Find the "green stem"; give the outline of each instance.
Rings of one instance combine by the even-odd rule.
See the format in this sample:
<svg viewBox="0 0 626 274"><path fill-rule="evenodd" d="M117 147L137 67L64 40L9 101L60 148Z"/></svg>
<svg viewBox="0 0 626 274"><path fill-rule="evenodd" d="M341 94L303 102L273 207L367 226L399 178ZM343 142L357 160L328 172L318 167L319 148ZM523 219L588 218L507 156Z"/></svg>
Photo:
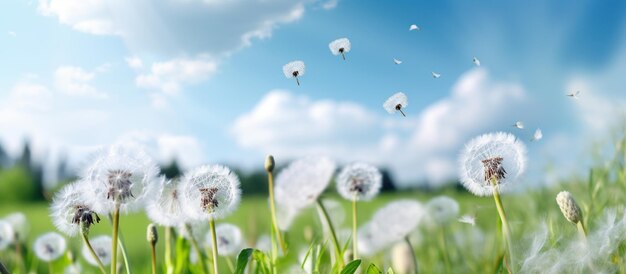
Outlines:
<svg viewBox="0 0 626 274"><path fill-rule="evenodd" d="M99 268L102 273L102 274L106 274L107 273L105 268L99 257L95 251L94 251L92 246L88 238L87 234L83 232L84 233L81 233L83 241L86 247L87 247L91 254L94 258L97 263Z"/></svg>
<svg viewBox="0 0 626 274"><path fill-rule="evenodd" d="M269 194L270 204L272 223L272 229L273 229L283 254L286 254L287 251L286 246L282 237L281 233L279 229L276 214L276 212L274 194L274 186L273 188L274 183L273 172L268 172L268 182Z"/></svg>
<svg viewBox="0 0 626 274"><path fill-rule="evenodd" d="M446 272L451 273L450 271L451 263L448 250L447 248L447 244L445 232L445 228L443 226L439 228L441 229L439 234L440 238L440 242L442 250L442 254L444 259L444 261L446 268Z"/></svg>
<svg viewBox="0 0 626 274"><path fill-rule="evenodd" d="M578 230L582 237L586 239L588 232L582 220L578 222L577 225Z"/></svg>
<svg viewBox="0 0 626 274"><path fill-rule="evenodd" d="M50 261L49 260L48 265L49 274L54 274L52 262Z"/></svg>
<svg viewBox="0 0 626 274"><path fill-rule="evenodd" d="M172 274L174 269L173 267L172 256L171 244L172 238L172 228L170 227L165 227L165 261L167 272L167 274Z"/></svg>
<svg viewBox="0 0 626 274"><path fill-rule="evenodd" d="M112 249L111 270L111 274L116 274L117 272L117 263L118 241L119 217L120 205L116 202L113 217L113 221L112 242Z"/></svg>
<svg viewBox="0 0 626 274"><path fill-rule="evenodd" d="M215 220L211 217L209 221L212 241L212 248L213 264L214 274L218 274L219 273L218 266L218 257L217 238L215 228Z"/></svg>
<svg viewBox="0 0 626 274"><path fill-rule="evenodd" d="M339 269L343 269L344 265L343 257L339 243L333 226L327 211L325 207L323 205L320 199L316 199L316 204L318 208L321 212L324 219L321 221L323 222L325 221L327 225L330 232L332 241L335 249L336 257L337 261L339 265Z"/></svg>
<svg viewBox="0 0 626 274"><path fill-rule="evenodd" d="M413 247L410 241L409 236L406 236L404 239L408 246L410 250L414 268L415 274L417 274L419 273L418 268L418 264L417 259L414 248Z"/></svg>
<svg viewBox="0 0 626 274"><path fill-rule="evenodd" d="M490 181L493 187L493 196L502 225L502 231L504 235L506 243L507 249L508 247L509 262L512 268L514 265L514 258L512 245L510 229L506 216L502 203L499 193L498 184L497 186L495 175Z"/></svg>
<svg viewBox="0 0 626 274"><path fill-rule="evenodd" d="M156 274L157 263L156 262L156 243L151 243L151 247L152 265L152 274Z"/></svg>
<svg viewBox="0 0 626 274"><path fill-rule="evenodd" d="M351 259L356 260L358 257L358 248L357 227L357 203L356 194L354 194L354 196L352 200L352 211L353 215L352 222L352 233L353 253L353 258Z"/></svg>
<svg viewBox="0 0 626 274"><path fill-rule="evenodd" d="M123 235L121 231L119 231L118 242L119 248L120 246L120 251L122 255L122 259L123 259L126 271L127 274L131 274L131 270L126 250L123 239L124 239Z"/></svg>
<svg viewBox="0 0 626 274"><path fill-rule="evenodd" d="M209 271L201 251L200 247L191 230L191 228L189 224L185 224L189 236L189 240L196 251L198 259L200 262L204 273L209 273Z"/></svg>
<svg viewBox="0 0 626 274"><path fill-rule="evenodd" d="M230 257L226 257L226 261L228 266L231 273L234 273L235 272L235 268L233 263Z"/></svg>

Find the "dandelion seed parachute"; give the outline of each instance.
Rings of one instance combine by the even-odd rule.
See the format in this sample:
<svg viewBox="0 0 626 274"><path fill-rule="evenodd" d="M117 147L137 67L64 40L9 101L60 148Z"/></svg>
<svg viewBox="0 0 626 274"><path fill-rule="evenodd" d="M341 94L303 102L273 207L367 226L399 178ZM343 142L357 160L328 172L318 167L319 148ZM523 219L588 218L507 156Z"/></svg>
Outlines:
<svg viewBox="0 0 626 274"><path fill-rule="evenodd" d="M364 163L357 162L349 165L343 168L337 177L336 181L338 193L344 198L348 200L353 200L353 199L366 201L372 199L378 194L382 185L382 176L379 170L374 166Z"/></svg>
<svg viewBox="0 0 626 274"><path fill-rule="evenodd" d="M171 227L175 227L188 222L189 219L185 211L183 210L180 198L179 188L180 180L166 180L165 178L161 178L158 184L157 190L154 197L148 200L146 207L146 212L148 216L153 222L162 226Z"/></svg>
<svg viewBox="0 0 626 274"><path fill-rule="evenodd" d="M100 221L99 216L93 211L89 205L91 203L86 200L84 195L86 182L79 181L65 186L60 191L56 193L51 205L51 218L56 228L63 233L71 237L77 235L81 230L81 221L86 224L86 228Z"/></svg>
<svg viewBox="0 0 626 274"><path fill-rule="evenodd" d="M3 220L9 223L13 231L14 235L13 240L19 242L25 242L30 230L30 226L26 217L23 213L19 212L15 212L6 216Z"/></svg>
<svg viewBox="0 0 626 274"><path fill-rule="evenodd" d="M14 238L14 232L12 227L10 223L6 221L2 220L0 220L0 251L5 249L13 242Z"/></svg>
<svg viewBox="0 0 626 274"><path fill-rule="evenodd" d="M91 165L86 169L84 179L88 184L86 187L86 198L92 202L93 210L101 214L106 214L111 213L115 210L116 204L119 204L121 212L129 212L138 210L143 208L148 197L152 197L153 192L158 178L159 169L155 162L141 148L122 145L114 145L107 149L102 150L95 158Z"/></svg>
<svg viewBox="0 0 626 274"><path fill-rule="evenodd" d="M216 165L205 165L194 169L186 173L179 186L179 193L182 198L182 204L183 208L190 218L197 221L213 219L220 219L232 213L237 207L239 203L241 194L239 177L226 166Z"/></svg>
<svg viewBox="0 0 626 274"><path fill-rule="evenodd" d="M90 241L94 251L97 255L101 261L104 266L110 265L112 258L112 238L106 235L103 235L92 238ZM97 262L91 253L86 245L83 245L82 254L85 260L90 264L94 266L98 266Z"/></svg>
<svg viewBox="0 0 626 274"><path fill-rule="evenodd" d="M345 53L349 52L351 49L351 43L348 38L341 38L333 41L329 43L329 48L331 52L333 55L337 55L341 54L344 58L345 60Z"/></svg>
<svg viewBox="0 0 626 274"><path fill-rule="evenodd" d="M457 201L447 196L441 196L431 199L426 205L429 219L440 225L445 225L456 219L459 213L459 205Z"/></svg>
<svg viewBox="0 0 626 274"><path fill-rule="evenodd" d="M396 112L400 111L408 106L408 98L404 93L400 92L398 92L388 98L383 104L384 109L389 113L391 114L395 114Z"/></svg>
<svg viewBox="0 0 626 274"><path fill-rule="evenodd" d="M493 195L493 188L486 175L494 173L499 174L498 183L498 188L499 194L509 189L514 181L518 179L525 170L526 160L526 147L514 135L507 133L499 132L481 135L473 139L466 144L459 158L459 175L461 182L465 188L472 193L479 196L488 196ZM489 167L497 167L493 169Z"/></svg>
<svg viewBox="0 0 626 274"><path fill-rule="evenodd" d="M283 72L286 78L296 78L298 85L300 85L298 77L303 76L305 73L305 65L303 61L293 61L289 63L288 63L283 66Z"/></svg>
<svg viewBox="0 0 626 274"><path fill-rule="evenodd" d="M232 224L227 223L223 223L217 225L215 230L218 250L218 254L221 256L230 256L235 255L241 250L243 243L243 238L241 230L236 226ZM212 241L211 234L207 233L205 237L205 242L208 247L212 247Z"/></svg>
<svg viewBox="0 0 626 274"><path fill-rule="evenodd" d="M67 245L65 238L59 234L55 232L49 232L42 235L37 238L33 245L36 256L41 260L46 262L50 262L55 260L62 256L65 252Z"/></svg>
<svg viewBox="0 0 626 274"><path fill-rule="evenodd" d="M325 157L306 157L293 162L286 168L279 173L276 179L275 189L276 201L279 207L289 207L297 211L314 203L322 192L326 189L333 175L336 168L335 162Z"/></svg>

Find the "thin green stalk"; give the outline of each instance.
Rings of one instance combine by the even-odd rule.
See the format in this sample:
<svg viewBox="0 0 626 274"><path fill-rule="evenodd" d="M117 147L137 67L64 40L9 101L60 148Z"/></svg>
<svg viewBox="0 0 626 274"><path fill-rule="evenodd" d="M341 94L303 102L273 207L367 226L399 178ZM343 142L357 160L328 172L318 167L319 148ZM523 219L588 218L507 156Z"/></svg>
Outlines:
<svg viewBox="0 0 626 274"><path fill-rule="evenodd" d="M204 259L204 257L202 254L202 252L198 243L193 235L191 231L191 228L189 224L185 225L189 235L189 240L196 251L198 259L200 262L204 273L209 273L209 270Z"/></svg>
<svg viewBox="0 0 626 274"><path fill-rule="evenodd" d="M581 235L581 237L586 239L588 232L582 220L578 222L577 225L578 230Z"/></svg>
<svg viewBox="0 0 626 274"><path fill-rule="evenodd" d="M447 244L445 232L445 227L441 226L439 230L440 242L446 270L449 273L451 273L451 268L450 270L451 265L451 261L449 255L448 249L447 248Z"/></svg>
<svg viewBox="0 0 626 274"><path fill-rule="evenodd" d="M323 205L320 199L316 199L316 204L318 208L322 213L323 218L325 219L321 221L323 222L325 221L327 225L330 232L332 241L335 249L336 257L340 269L343 269L344 265L343 256L341 251L341 247L339 243L333 226L327 211L325 207Z"/></svg>
<svg viewBox="0 0 626 274"><path fill-rule="evenodd" d="M234 273L235 271L234 263L232 261L230 257L226 257L226 261L228 266L231 273Z"/></svg>
<svg viewBox="0 0 626 274"><path fill-rule="evenodd" d="M351 259L356 260L358 257L358 251L357 224L357 203L356 194L354 194L354 196L352 200L352 211L353 215L352 226L352 233L353 253L353 258Z"/></svg>
<svg viewBox="0 0 626 274"><path fill-rule="evenodd" d="M273 173L272 171L268 171L268 182L269 194L270 204L272 223L272 229L273 229L283 254L286 254L287 252L286 246L282 237L281 233L279 229L276 214L276 212L274 194L274 186L273 188L274 182Z"/></svg>
<svg viewBox="0 0 626 274"><path fill-rule="evenodd" d="M170 227L165 227L165 262L166 266L167 274L172 274L174 270L173 266L172 255L171 245L172 237L172 228Z"/></svg>
<svg viewBox="0 0 626 274"><path fill-rule="evenodd" d="M156 271L157 266L156 259L156 243L151 243L151 248L152 266L152 274L156 274L157 270Z"/></svg>
<svg viewBox="0 0 626 274"><path fill-rule="evenodd" d="M111 274L116 274L117 272L117 261L118 243L119 215L120 207L119 203L116 203L113 215L113 221L112 242L112 249L111 270Z"/></svg>
<svg viewBox="0 0 626 274"><path fill-rule="evenodd" d="M508 250L509 260L509 264L514 267L514 258L512 245L510 229L506 216L502 203L498 190L498 184L497 186L495 175L490 181L493 187L493 196L502 225L502 231L504 235L506 243Z"/></svg>
<svg viewBox="0 0 626 274"><path fill-rule="evenodd" d="M404 239L407 244L409 247L411 254L414 268L415 274L417 274L419 273L418 268L418 264L417 259L414 248L413 247L410 241L409 236L406 236Z"/></svg>
<svg viewBox="0 0 626 274"><path fill-rule="evenodd" d="M48 265L49 274L54 274L54 271L53 266L51 260L50 262L49 260Z"/></svg>
<svg viewBox="0 0 626 274"><path fill-rule="evenodd" d="M211 217L209 221L212 241L212 248L213 264L214 274L218 274L219 273L218 264L218 255L217 242L217 238L215 228L215 220Z"/></svg>
<svg viewBox="0 0 626 274"><path fill-rule="evenodd" d="M87 247L91 254L94 258L97 263L99 268L102 273L102 274L106 274L107 273L105 268L99 257L93 249L93 248L88 238L88 235L84 232L82 233L81 233L83 241L86 247Z"/></svg>
<svg viewBox="0 0 626 274"><path fill-rule="evenodd" d="M123 235L121 231L119 231L118 238L118 244L120 248L120 251L122 255L122 259L123 259L126 271L127 274L131 274L131 270L127 254L123 239L124 239Z"/></svg>

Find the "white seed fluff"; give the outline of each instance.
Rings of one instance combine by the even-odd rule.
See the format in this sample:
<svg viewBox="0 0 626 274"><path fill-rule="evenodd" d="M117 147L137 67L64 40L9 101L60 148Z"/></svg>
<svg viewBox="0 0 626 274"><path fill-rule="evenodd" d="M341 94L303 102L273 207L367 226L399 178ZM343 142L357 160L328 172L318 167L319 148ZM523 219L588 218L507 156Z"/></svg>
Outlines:
<svg viewBox="0 0 626 274"><path fill-rule="evenodd" d="M186 213L183 209L179 193L179 180L167 180L162 178L158 185L158 190L155 192L155 196L147 202L146 208L146 212L148 216L153 222L162 226L171 227L175 227L190 221Z"/></svg>
<svg viewBox="0 0 626 274"><path fill-rule="evenodd" d="M283 72L286 78L291 78L303 76L305 73L305 63L302 61L297 60L299 61L293 61L288 63L283 66Z"/></svg>
<svg viewBox="0 0 626 274"><path fill-rule="evenodd" d="M241 230L235 225L227 223L223 223L217 225L215 229L218 252L219 256L232 256L237 254L242 249L243 245L243 238ZM208 247L212 247L212 239L210 231L205 237L205 242Z"/></svg>
<svg viewBox="0 0 626 274"><path fill-rule="evenodd" d="M392 114L396 113L398 110L398 105L402 109L406 108L408 105L408 98L404 93L400 92L398 92L389 97L383 104L384 109L389 113Z"/></svg>
<svg viewBox="0 0 626 274"><path fill-rule="evenodd" d="M184 210L191 219L198 220L220 219L227 216L235 210L239 204L241 195L240 184L238 176L227 167L219 165L205 165L186 172L179 186L179 192Z"/></svg>
<svg viewBox="0 0 626 274"><path fill-rule="evenodd" d="M336 182L338 193L344 198L348 200L353 200L353 199L365 201L370 200L378 194L382 185L382 176L379 170L374 165L358 162L347 165L343 168L337 177Z"/></svg>
<svg viewBox="0 0 626 274"><path fill-rule="evenodd" d="M351 50L351 43L348 38L339 38L329 43L329 48L332 54L335 55L339 55L343 53L345 54Z"/></svg>
<svg viewBox="0 0 626 274"><path fill-rule="evenodd" d="M0 251L6 249L9 245L13 243L14 237L14 232L12 226L7 221L1 220L0 221Z"/></svg>
<svg viewBox="0 0 626 274"><path fill-rule="evenodd" d="M281 171L276 178L275 190L276 200L279 207L291 207L296 211L308 206L315 202L319 196L327 187L335 171L336 167L335 162L328 158L324 157L306 157L293 162L286 168Z"/></svg>
<svg viewBox="0 0 626 274"><path fill-rule="evenodd" d="M56 193L51 205L51 218L56 228L63 233L71 237L76 235L81 232L81 226L80 221L82 220L87 222L92 221L87 225L91 225L98 222L99 218L92 210L90 206L91 202L85 198L85 188L86 184L84 181L74 182L63 187L60 191Z"/></svg>
<svg viewBox="0 0 626 274"><path fill-rule="evenodd" d="M432 199L426 204L427 211L430 220L434 221L437 225L443 225L447 224L456 219L459 213L459 205L457 201L447 196L440 196Z"/></svg>
<svg viewBox="0 0 626 274"><path fill-rule="evenodd" d="M36 256L41 260L46 262L50 262L55 260L62 256L65 252L67 247L67 243L64 237L59 234L55 232L48 232L38 237L35 241L33 246Z"/></svg>

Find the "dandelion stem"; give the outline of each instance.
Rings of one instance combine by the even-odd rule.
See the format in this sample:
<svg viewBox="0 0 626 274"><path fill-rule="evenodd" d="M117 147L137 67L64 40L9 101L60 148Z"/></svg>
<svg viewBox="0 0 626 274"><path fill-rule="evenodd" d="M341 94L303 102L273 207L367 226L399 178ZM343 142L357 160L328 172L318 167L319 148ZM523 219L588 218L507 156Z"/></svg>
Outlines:
<svg viewBox="0 0 626 274"><path fill-rule="evenodd" d="M297 80L297 84L299 87L300 83L299 80L297 76L295 76L296 82Z"/></svg>
<svg viewBox="0 0 626 274"><path fill-rule="evenodd" d="M185 224L187 230L189 235L189 239L193 247L196 251L196 254L201 264L204 273L209 273L209 270L207 266L201 251L200 247L191 230L191 228L189 224Z"/></svg>
<svg viewBox="0 0 626 274"><path fill-rule="evenodd" d="M172 256L171 244L172 238L172 228L170 227L165 227L165 261L167 272L167 274L172 274L174 269L173 267Z"/></svg>
<svg viewBox="0 0 626 274"><path fill-rule="evenodd" d="M502 203L499 193L499 191L495 176L492 176L490 181L493 187L493 196L502 225L502 231L504 235L508 252L510 265L514 265L514 260L512 244L510 232L510 228L506 216Z"/></svg>
<svg viewBox="0 0 626 274"><path fill-rule="evenodd" d="M212 240L212 248L213 264L214 274L218 274L219 273L218 266L218 255L217 240L215 226L215 220L211 217L209 221Z"/></svg>
<svg viewBox="0 0 626 274"><path fill-rule="evenodd" d="M404 239L410 250L413 264L415 274L417 274L419 273L418 268L418 264L417 259L414 248L413 247L408 236L407 235Z"/></svg>
<svg viewBox="0 0 626 274"><path fill-rule="evenodd" d="M273 229L279 244L284 255L287 252L285 244L280 231L278 227L278 222L277 222L275 202L274 193L274 178L273 173L272 171L268 171L268 183L270 204L272 223L272 229Z"/></svg>
<svg viewBox="0 0 626 274"><path fill-rule="evenodd" d="M442 226L439 231L441 232L439 234L440 238L440 242L442 250L442 254L444 261L446 269L446 272L451 273L450 266L451 268L451 263L448 250L447 247L447 243L446 239L445 228Z"/></svg>
<svg viewBox="0 0 626 274"><path fill-rule="evenodd" d="M120 246L120 250L123 258L126 271L127 274L131 274L131 270L126 250L123 239L124 239L123 235L120 230L119 232L118 241L118 245Z"/></svg>
<svg viewBox="0 0 626 274"><path fill-rule="evenodd" d="M588 232L582 220L581 220L577 223L577 227L579 232L582 237L582 238L586 238L588 234Z"/></svg>
<svg viewBox="0 0 626 274"><path fill-rule="evenodd" d="M112 247L111 270L111 274L116 274L117 272L117 262L118 240L118 236L120 207L119 203L115 203L115 206L113 216L113 221L112 242Z"/></svg>
<svg viewBox="0 0 626 274"><path fill-rule="evenodd" d="M346 60L344 52L343 51L341 52L343 60Z"/></svg>
<svg viewBox="0 0 626 274"><path fill-rule="evenodd" d="M231 273L235 273L235 268L233 263L230 257L226 257L226 261L228 266Z"/></svg>
<svg viewBox="0 0 626 274"><path fill-rule="evenodd" d="M156 274L157 273L156 270L157 266L156 259L156 243L151 243L151 248L152 270L152 274Z"/></svg>
<svg viewBox="0 0 626 274"><path fill-rule="evenodd" d="M353 195L352 204L352 211L353 215L352 226L352 233L353 253L353 258L351 259L356 260L358 257L358 251L357 224L357 203L356 194Z"/></svg>
<svg viewBox="0 0 626 274"><path fill-rule="evenodd" d="M406 117L405 113L401 110L403 109L399 109L399 110L403 116L404 117Z"/></svg>
<svg viewBox="0 0 626 274"><path fill-rule="evenodd" d="M341 270L344 266L343 256L341 250L335 231L327 211L320 199L316 199L316 204L318 208L321 212L324 219L323 222L325 221L327 225L330 232L332 241L335 249L336 254L336 258L339 265L339 267Z"/></svg>
<svg viewBox="0 0 626 274"><path fill-rule="evenodd" d="M94 250L90 242L86 233L84 232L81 233L83 241L93 257L97 263L100 270L103 274L105 274L107 273L105 268L99 257L95 251Z"/></svg>
<svg viewBox="0 0 626 274"><path fill-rule="evenodd" d="M49 260L48 265L49 274L53 274L54 273L53 268L52 262L50 261Z"/></svg>

